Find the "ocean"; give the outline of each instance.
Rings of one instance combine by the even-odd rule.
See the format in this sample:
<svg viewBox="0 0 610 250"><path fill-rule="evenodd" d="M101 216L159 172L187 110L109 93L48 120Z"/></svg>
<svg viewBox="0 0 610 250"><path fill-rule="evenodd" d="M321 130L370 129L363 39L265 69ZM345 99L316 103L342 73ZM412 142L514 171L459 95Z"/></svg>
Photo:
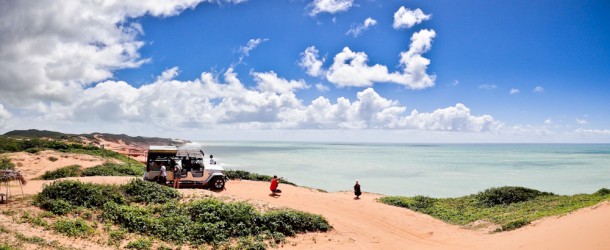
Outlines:
<svg viewBox="0 0 610 250"><path fill-rule="evenodd" d="M356 180L360 181L363 192L410 196L423 195L434 197L456 197L476 193L492 187L507 186L522 186L563 195L594 192L603 187L610 188L610 144L377 144L286 142L231 142L205 141L201 143L207 156L214 155L214 159L226 169L244 170L261 174L278 175L301 186L323 189L330 192L351 190Z"/></svg>

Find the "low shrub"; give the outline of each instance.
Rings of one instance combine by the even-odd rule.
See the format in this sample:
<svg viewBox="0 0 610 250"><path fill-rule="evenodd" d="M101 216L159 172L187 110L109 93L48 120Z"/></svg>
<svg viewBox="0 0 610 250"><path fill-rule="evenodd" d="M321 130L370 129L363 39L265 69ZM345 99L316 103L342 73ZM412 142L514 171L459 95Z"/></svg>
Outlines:
<svg viewBox="0 0 610 250"><path fill-rule="evenodd" d="M153 243L152 239L148 238L140 238L136 240L130 242L124 247L128 249L146 250L151 249L153 244Z"/></svg>
<svg viewBox="0 0 610 250"><path fill-rule="evenodd" d="M44 180L53 180L61 178L70 177L79 177L82 171L80 165L71 165L69 166L64 167L51 171L47 171L40 177Z"/></svg>
<svg viewBox="0 0 610 250"><path fill-rule="evenodd" d="M512 221L506 224L502 225L502 227L496 230L496 232L505 231L509 231L517 229L527 225L531 223L530 222L529 220L521 219L520 220Z"/></svg>
<svg viewBox="0 0 610 250"><path fill-rule="evenodd" d="M54 162L58 160L58 158L53 156L49 156L48 159L49 161Z"/></svg>
<svg viewBox="0 0 610 250"><path fill-rule="evenodd" d="M0 156L0 170L14 170L15 168L15 166L10 159L6 156Z"/></svg>
<svg viewBox="0 0 610 250"><path fill-rule="evenodd" d="M179 197L179 193L174 189L170 188L166 186L157 184L153 182L144 181L144 180L138 178L136 179L132 179L128 184L121 186L126 195L128 200L135 202L156 203L165 203L171 200L175 200Z"/></svg>
<svg viewBox="0 0 610 250"><path fill-rule="evenodd" d="M76 181L67 180L65 181L56 181L44 187L42 191L37 195L34 202L38 205L44 208L50 204L59 205L52 200L63 200L74 206L90 208L100 207L107 202L111 201L117 203L122 204L126 202L124 197L119 187L112 185L106 185L87 183ZM63 206L65 204L59 204Z"/></svg>
<svg viewBox="0 0 610 250"><path fill-rule="evenodd" d="M118 230L110 230L109 232L109 236L108 245L117 246L119 246L122 241L126 238L126 235L127 231L122 229Z"/></svg>
<svg viewBox="0 0 610 250"><path fill-rule="evenodd" d="M531 200L539 196L552 195L555 194L540 191L523 187L519 187L505 186L506 187L491 188L481 192L476 195L476 199L478 200L481 205L488 207L499 205L509 205L509 204Z"/></svg>
<svg viewBox="0 0 610 250"><path fill-rule="evenodd" d="M610 189L606 188L602 188L600 189L593 194L596 195L603 196L607 195L610 195Z"/></svg>
<svg viewBox="0 0 610 250"><path fill-rule="evenodd" d="M142 176L144 173L144 169L143 165L137 164L138 165L130 164L106 163L104 164L85 169L82 173L83 176Z"/></svg>
<svg viewBox="0 0 610 250"><path fill-rule="evenodd" d="M87 222L80 218L72 220L73 219L58 219L53 225L53 230L59 233L72 237L79 237L84 238L90 235L95 231Z"/></svg>
<svg viewBox="0 0 610 250"><path fill-rule="evenodd" d="M436 199L425 196L405 197L389 196L387 197L383 197L379 199L381 202L392 205L405 208L416 211L424 212L432 207L435 203Z"/></svg>
<svg viewBox="0 0 610 250"><path fill-rule="evenodd" d="M300 211L288 209L282 209L278 210L274 210L266 213L262 216L260 221L256 221L258 226L273 233L278 232L288 236L292 236L298 233L321 231L326 232L331 228L326 219L321 216Z"/></svg>
<svg viewBox="0 0 610 250"><path fill-rule="evenodd" d="M273 177L268 175L264 175L253 173L247 172L249 171L239 170L225 170L224 173L227 178L232 179L252 180L253 181L270 181ZM291 182L284 179L279 179L279 183L295 186L297 186L296 184Z"/></svg>
<svg viewBox="0 0 610 250"><path fill-rule="evenodd" d="M73 206L68 202L62 199L49 199L42 201L39 205L40 207L49 211L54 214L58 215L62 215L67 214L74 210L76 208Z"/></svg>

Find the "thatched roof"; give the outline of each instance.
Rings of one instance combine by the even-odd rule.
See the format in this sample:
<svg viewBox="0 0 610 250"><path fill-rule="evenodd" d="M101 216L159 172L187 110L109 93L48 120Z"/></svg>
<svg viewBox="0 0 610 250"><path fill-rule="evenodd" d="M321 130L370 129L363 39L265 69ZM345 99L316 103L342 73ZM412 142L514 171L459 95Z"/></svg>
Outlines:
<svg viewBox="0 0 610 250"><path fill-rule="evenodd" d="M16 180L22 182L20 183L25 185L27 183L26 179L22 176L20 172L15 170L0 170L0 183L4 183Z"/></svg>

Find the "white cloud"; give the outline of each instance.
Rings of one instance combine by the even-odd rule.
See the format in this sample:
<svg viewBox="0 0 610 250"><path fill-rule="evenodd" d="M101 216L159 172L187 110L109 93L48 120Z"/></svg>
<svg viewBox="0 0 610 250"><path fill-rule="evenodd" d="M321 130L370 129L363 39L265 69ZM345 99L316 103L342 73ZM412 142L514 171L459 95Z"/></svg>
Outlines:
<svg viewBox="0 0 610 250"><path fill-rule="evenodd" d="M552 125L553 123L551 119L552 118L547 118L544 122L545 125Z"/></svg>
<svg viewBox="0 0 610 250"><path fill-rule="evenodd" d="M325 58L318 59L319 55L319 51L313 46L309 46L305 51L301 53L301 59L299 65L306 70L307 74L311 75L316 77L324 74L324 70L322 68Z"/></svg>
<svg viewBox="0 0 610 250"><path fill-rule="evenodd" d="M12 115L8 110L7 111L1 103L0 105L0 127L4 126L4 125L7 121L11 119Z"/></svg>
<svg viewBox="0 0 610 250"><path fill-rule="evenodd" d="M365 19L365 21L361 24L352 25L352 29L351 27L346 33L346 35L350 35L351 33L354 37L358 37L362 32L367 30L369 27L374 26L377 24L377 21L369 17L370 18Z"/></svg>
<svg viewBox="0 0 610 250"><path fill-rule="evenodd" d="M497 88L497 86L493 84L481 84L483 85L479 85L478 88L481 89L488 90L492 90Z"/></svg>
<svg viewBox="0 0 610 250"><path fill-rule="evenodd" d="M324 12L332 14L345 11L352 7L353 3L353 0L314 0L310 6L312 9L309 14L313 16Z"/></svg>
<svg viewBox="0 0 610 250"><path fill-rule="evenodd" d="M581 125L588 124L588 121L585 119L578 119L577 117L576 122L577 123Z"/></svg>
<svg viewBox="0 0 610 250"><path fill-rule="evenodd" d="M274 71L262 73L256 72L252 73L258 85L257 88L263 92L270 92L282 94L290 93L300 89L310 88L303 80L288 80L279 78Z"/></svg>
<svg viewBox="0 0 610 250"><path fill-rule="evenodd" d="M533 90L534 93L542 93L544 92L544 88L540 86L536 86Z"/></svg>
<svg viewBox="0 0 610 250"><path fill-rule="evenodd" d="M509 92L509 94L514 95L514 94L518 94L520 91L520 90L515 88L511 88Z"/></svg>
<svg viewBox="0 0 610 250"><path fill-rule="evenodd" d="M92 83L104 80L113 76L113 71L126 68L136 68L149 60L140 58L138 50L145 44L138 39L143 30L136 18L146 15L165 17L179 14L183 10L191 8L206 0L190 0L165 1L161 0L141 1L81 1L59 0L42 0L40 1L2 1L0 8L0 64L0 100L6 105L19 107L34 106L39 102L71 102L83 87L87 87ZM223 2L238 3L242 1L206 1L213 2Z"/></svg>
<svg viewBox="0 0 610 250"><path fill-rule="evenodd" d="M451 86L456 87L454 86L459 86L460 82L458 80L454 80L454 81L448 84L448 86Z"/></svg>
<svg viewBox="0 0 610 250"><path fill-rule="evenodd" d="M610 135L610 130L605 129L607 130L588 129L583 129L581 128L574 131L574 132L578 134L593 135Z"/></svg>
<svg viewBox="0 0 610 250"><path fill-rule="evenodd" d="M367 65L368 57L365 52L353 52L347 46L333 58L333 63L326 73L326 79L340 87L352 86L363 87L371 86L375 82L390 82L400 84L412 89L421 89L433 86L436 78L434 75L428 75L426 71L430 61L420 55L430 50L432 40L437 34L432 30L422 30L413 34L411 38L411 44L409 50L400 53L400 64L403 68L402 72L395 72L389 73L386 66L378 64L371 66Z"/></svg>
<svg viewBox="0 0 610 250"><path fill-rule="evenodd" d="M426 14L420 9L411 10L402 6L394 13L394 20L393 27L396 29L405 28L409 28L413 27L413 26L431 18L431 15Z"/></svg>
<svg viewBox="0 0 610 250"><path fill-rule="evenodd" d="M328 92L330 90L329 87L321 83L317 83L315 86L318 91L323 92Z"/></svg>
<svg viewBox="0 0 610 250"><path fill-rule="evenodd" d="M250 39L247 44L246 46L243 46L239 48L239 50L242 54L244 56L249 56L249 52L256 48L259 45L264 42L268 41L270 39L265 38L265 39L258 38L256 39Z"/></svg>

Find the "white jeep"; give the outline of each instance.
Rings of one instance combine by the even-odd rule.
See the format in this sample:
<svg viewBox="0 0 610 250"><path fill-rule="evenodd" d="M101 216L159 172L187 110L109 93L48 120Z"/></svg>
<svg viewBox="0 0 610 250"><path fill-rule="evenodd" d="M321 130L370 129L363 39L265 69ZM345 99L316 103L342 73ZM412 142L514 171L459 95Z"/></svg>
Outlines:
<svg viewBox="0 0 610 250"><path fill-rule="evenodd" d="M212 164L204 165L204 153L201 149L178 148L174 146L154 146L150 145L148 151L146 163L147 167L144 179L150 181L159 181L161 164L166 167L167 181L169 183L175 181L173 168L177 163L181 165L182 169L180 173L180 185L203 187L209 187L216 190L220 190L224 189L226 178L224 174L224 169L219 165Z"/></svg>

